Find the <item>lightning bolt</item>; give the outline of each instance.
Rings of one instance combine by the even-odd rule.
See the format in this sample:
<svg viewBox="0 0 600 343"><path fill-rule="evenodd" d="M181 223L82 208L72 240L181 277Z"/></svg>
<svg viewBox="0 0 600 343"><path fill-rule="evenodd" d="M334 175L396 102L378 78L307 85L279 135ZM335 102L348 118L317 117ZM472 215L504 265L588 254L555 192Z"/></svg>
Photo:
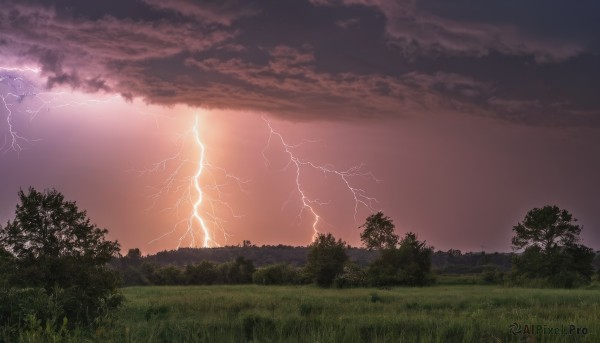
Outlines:
<svg viewBox="0 0 600 343"><path fill-rule="evenodd" d="M196 115L193 129L194 137L196 144L199 148L199 159L197 171L193 178L193 182L194 188L197 193L197 198L193 205L193 212L188 225L188 233L192 233L194 219L198 223L204 235L203 247L209 247L213 239L202 217L199 212L203 199L203 192L200 184L200 180L205 164L205 147L201 140L201 139L198 127L199 125L198 116Z"/></svg>
<svg viewBox="0 0 600 343"><path fill-rule="evenodd" d="M216 236L221 233L225 242L229 237L224 225L227 221L222 218L222 213L227 210L230 216L236 218L242 217L234 212L233 208L224 200L223 193L231 181L235 182L241 191L245 192L244 185L249 182L230 173L223 168L210 164L206 157L206 148L201 139L199 115L196 115L190 130L179 137L178 150L176 154L152 165L152 167L138 172L144 174L159 172L171 169L163 184L152 196L155 202L162 196L168 193L178 193L178 199L173 206L164 210L179 210L192 208L189 215L175 223L174 229L151 241L151 243L177 231L185 225L184 233L178 238L177 249L188 239L191 246L211 247L220 245ZM39 91L39 75L42 69L28 66L22 67L0 66L0 112L5 114L3 122L6 130L4 145L0 144L0 151L5 152L9 151L22 152L28 144L37 140L27 138L20 133L15 122L16 115L21 112L29 116L29 121L33 120L44 110L90 105L97 105L121 98L122 96L116 95L105 98L92 98L85 96L83 100L73 99L73 93L63 92ZM191 159L187 158L184 149L190 135L198 156ZM189 165L195 166L193 175L187 174ZM156 125L159 125L155 115Z"/></svg>
<svg viewBox="0 0 600 343"><path fill-rule="evenodd" d="M363 172L364 164L357 165L345 170L338 170L329 165L319 165L307 160L300 159L294 152L295 149L306 143L313 143L316 141L305 140L297 144L290 144L286 142L282 134L275 130L270 121L263 117L262 119L266 124L269 130L269 134L267 142L262 151L263 158L266 166L269 167L269 160L267 156L267 150L271 145L273 139L279 142L288 158L288 162L282 170L292 167L295 172L295 190L299 195L302 206L298 215L299 222L304 212L309 212L314 219L312 223L313 237L313 242L319 233L318 227L323 218L317 212L316 206L325 205L329 203L309 197L301 181L302 168L310 168L326 175L332 175L338 178L348 190L352 196L354 201L354 218L355 222L359 206L363 206L372 212L375 212L373 205L378 202L376 198L368 196L364 189L353 186L350 178L359 177L370 179L376 182L382 182L370 172ZM289 198L284 204L288 204Z"/></svg>
<svg viewBox="0 0 600 343"><path fill-rule="evenodd" d="M5 136L4 143L0 150L4 152L10 151L14 151L18 154L24 150L24 146L36 140L29 139L21 135L17 129L15 123L15 112L20 112L14 108L21 105L28 99L31 99L33 103L24 105L24 112L29 115L29 120L33 121L42 110L46 110L87 105L94 105L111 101L120 97L114 96L104 99L85 99L80 101L62 100L69 93L65 92L39 92L33 82L19 75L22 74L31 74L38 75L42 71L38 68L32 67L12 67L0 66L0 110L6 113L5 119L7 132Z"/></svg>
<svg viewBox="0 0 600 343"><path fill-rule="evenodd" d="M156 163L152 167L139 172L143 174L171 170L160 188L151 196L155 201L150 208L156 206L156 201L167 194L177 194L178 199L172 207L165 208L164 210L173 210L179 213L181 209L192 207L188 217L177 221L171 230L149 242L151 244L177 232L184 225L183 233L178 237L177 250L181 247L185 241L189 241L189 247L201 246L206 248L210 247L221 246L216 238L217 233L222 234L225 243L230 236L225 227L226 221L220 214L224 209L232 218L241 218L224 199L224 190L232 182L236 184L240 191L245 192L244 185L250 181L242 179L230 173L225 169L209 163L206 156L206 147L202 140L200 132L200 116L196 115L191 129L178 140L178 151L174 155ZM184 146L191 134L197 158L193 159L185 159ZM194 166L194 171L192 175L186 175L187 168L190 164Z"/></svg>
<svg viewBox="0 0 600 343"><path fill-rule="evenodd" d="M10 90L5 93L0 94L0 104L6 113L6 117L5 119L8 132L1 150L5 152L11 150L20 153L24 148L21 144L31 142L27 139L19 134L15 127L12 108L17 104L21 102L28 93L26 89L31 87L23 80L24 79L14 74L29 72L38 74L40 70L29 67L20 68L16 67L3 67L0 67L0 85L3 85Z"/></svg>

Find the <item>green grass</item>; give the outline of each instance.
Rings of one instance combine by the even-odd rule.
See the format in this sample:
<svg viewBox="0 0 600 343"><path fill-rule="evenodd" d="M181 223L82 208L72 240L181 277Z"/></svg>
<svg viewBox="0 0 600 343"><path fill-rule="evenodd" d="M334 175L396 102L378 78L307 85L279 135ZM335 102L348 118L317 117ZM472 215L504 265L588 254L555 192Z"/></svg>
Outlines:
<svg viewBox="0 0 600 343"><path fill-rule="evenodd" d="M241 286L167 287L135 287L123 289L127 301L112 323L94 333L98 340L134 342L402 342L600 342L600 292L596 290L565 290L506 288L495 286L467 285L442 285L426 288L360 289L321 289L311 286L266 286L245 285ZM588 330L587 335L512 335L508 327L515 322L524 325L541 325L547 328L564 327L567 331L571 324Z"/></svg>

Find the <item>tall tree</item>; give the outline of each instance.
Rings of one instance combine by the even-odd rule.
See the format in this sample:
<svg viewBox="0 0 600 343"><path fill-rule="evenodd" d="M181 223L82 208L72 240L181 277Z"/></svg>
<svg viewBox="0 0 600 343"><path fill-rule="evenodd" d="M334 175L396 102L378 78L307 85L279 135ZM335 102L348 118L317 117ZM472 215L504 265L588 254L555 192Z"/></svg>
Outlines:
<svg viewBox="0 0 600 343"><path fill-rule="evenodd" d="M90 321L108 306L118 305L118 274L105 266L119 251L119 244L105 239L107 229L101 229L90 222L85 211L80 211L75 202L66 201L61 193L53 189L42 192L30 188L28 192L18 191L20 202L16 207L15 219L0 229L0 245L13 256L17 270L17 275L10 279L10 285L16 287L41 287L50 293L55 293L64 298L64 310L71 321Z"/></svg>
<svg viewBox="0 0 600 343"><path fill-rule="evenodd" d="M546 206L542 208L534 208L527 213L522 223L518 223L513 229L515 235L512 239L512 245L515 250L523 249L534 246L538 246L544 254L559 246L565 246L575 244L578 240L582 227L576 224L577 220L568 211L555 206Z"/></svg>
<svg viewBox="0 0 600 343"><path fill-rule="evenodd" d="M366 248L369 250L376 249L392 249L399 243L399 236L393 232L395 227L392 220L380 211L367 217L366 222L360 227L364 229L360 236L361 240Z"/></svg>
<svg viewBox="0 0 600 343"><path fill-rule="evenodd" d="M319 286L326 287L331 286L335 277L343 271L344 265L348 258L346 254L346 243L340 239L336 240L332 233L326 234L319 234L313 243L308 247L310 248L308 256L306 268L308 272Z"/></svg>
<svg viewBox="0 0 600 343"><path fill-rule="evenodd" d="M592 262L594 257L593 250L579 243L582 227L576 224L577 220L568 211L555 206L545 206L541 208L534 208L527 213L524 220L513 227L515 235L512 239L513 249L523 252L513 258L513 279L520 283L525 283L527 279L544 279L553 286L560 287L571 287L581 283L590 283L593 272Z"/></svg>

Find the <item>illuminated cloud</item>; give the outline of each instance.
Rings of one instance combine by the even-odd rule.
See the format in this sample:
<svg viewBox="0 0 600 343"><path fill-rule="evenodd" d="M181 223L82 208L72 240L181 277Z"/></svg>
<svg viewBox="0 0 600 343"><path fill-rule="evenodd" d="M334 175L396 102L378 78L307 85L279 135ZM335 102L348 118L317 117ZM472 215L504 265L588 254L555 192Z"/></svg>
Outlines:
<svg viewBox="0 0 600 343"><path fill-rule="evenodd" d="M598 91L600 75L597 66L600 61L597 16L600 10L594 5L567 6L555 1L546 2L544 11L524 2L508 5L503 2L475 4L470 2L366 0L300 0L287 2L195 1L183 0L105 1L91 5L72 0L26 2L7 1L0 12L0 55L4 60L21 65L40 65L48 87L66 85L88 92L112 92L158 104L175 104L266 112L293 120L359 120L365 118L393 118L452 110L531 125L556 126L600 125Z"/></svg>

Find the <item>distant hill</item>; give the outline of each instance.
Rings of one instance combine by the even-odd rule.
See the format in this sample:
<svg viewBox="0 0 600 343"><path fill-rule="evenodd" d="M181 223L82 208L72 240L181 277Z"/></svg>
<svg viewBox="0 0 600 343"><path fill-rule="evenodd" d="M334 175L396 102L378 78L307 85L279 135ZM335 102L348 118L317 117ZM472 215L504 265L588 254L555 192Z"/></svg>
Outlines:
<svg viewBox="0 0 600 343"><path fill-rule="evenodd" d="M163 251L144 257L145 261L161 265L174 265L183 266L196 263L205 260L219 263L231 261L241 256L245 258L253 261L254 265L258 267L278 263L288 263L293 265L300 266L306 262L308 251L308 247L297 247L282 245L275 246L247 246L243 247L237 246L229 246L214 248L181 248L177 250ZM377 257L377 252L367 250L360 248L349 248L347 253L351 260L356 262L362 265L366 265Z"/></svg>

